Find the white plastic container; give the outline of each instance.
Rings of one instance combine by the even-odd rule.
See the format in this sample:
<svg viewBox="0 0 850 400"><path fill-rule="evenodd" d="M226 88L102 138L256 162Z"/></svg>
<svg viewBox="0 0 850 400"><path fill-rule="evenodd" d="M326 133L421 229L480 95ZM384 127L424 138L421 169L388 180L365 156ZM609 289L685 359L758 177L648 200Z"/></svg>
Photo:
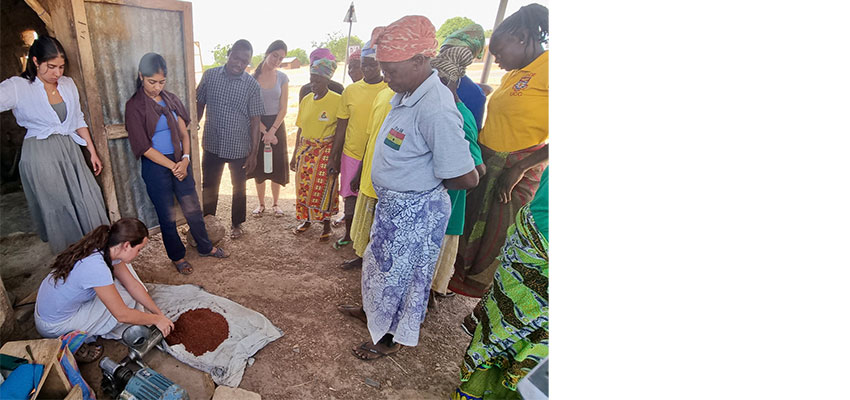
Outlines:
<svg viewBox="0 0 850 400"><path fill-rule="evenodd" d="M272 173L273 169L272 152L272 146L269 144L265 144L264 149L264 173Z"/></svg>

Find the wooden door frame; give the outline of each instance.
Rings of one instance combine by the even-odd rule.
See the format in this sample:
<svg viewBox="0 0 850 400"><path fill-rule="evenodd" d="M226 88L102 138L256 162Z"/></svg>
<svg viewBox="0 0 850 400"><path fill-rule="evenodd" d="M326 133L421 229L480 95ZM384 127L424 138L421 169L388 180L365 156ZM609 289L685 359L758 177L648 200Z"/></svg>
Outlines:
<svg viewBox="0 0 850 400"><path fill-rule="evenodd" d="M196 100L192 6L190 2L175 0L52 0L62 5L70 4L70 16L73 22L72 29L77 48L84 96L87 105L91 134L103 164L102 179L102 188L106 199L107 211L110 221L114 222L121 218L108 144L108 140L128 137L123 124L105 125L102 104L101 94L97 83L96 70L85 8L85 3L102 3L150 9L180 12L182 16L183 28L185 80L188 90L188 110L191 120L189 124L191 165L195 179L195 189L198 194L202 193L202 184ZM35 5L37 0L27 0ZM53 30L53 26L48 26L49 31Z"/></svg>

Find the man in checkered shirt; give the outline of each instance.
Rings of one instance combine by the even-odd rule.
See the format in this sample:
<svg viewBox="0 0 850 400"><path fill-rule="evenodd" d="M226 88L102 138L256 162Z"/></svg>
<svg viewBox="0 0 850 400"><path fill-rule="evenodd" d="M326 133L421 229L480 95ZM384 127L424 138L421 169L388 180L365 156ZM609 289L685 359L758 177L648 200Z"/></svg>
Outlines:
<svg viewBox="0 0 850 400"><path fill-rule="evenodd" d="M224 66L213 68L205 71L197 90L197 113L199 120L203 116L205 105L209 108L203 132L203 157L202 162L204 215L216 214L219 188L224 165L229 164L233 192L232 203L232 224L231 237L235 239L241 236L243 232L241 225L246 220L246 175L256 167L256 153L259 147L260 135L259 131L260 117L264 112L259 83L244 70L250 62L253 54L252 45L246 40L242 39L235 42L228 54L228 60Z"/></svg>

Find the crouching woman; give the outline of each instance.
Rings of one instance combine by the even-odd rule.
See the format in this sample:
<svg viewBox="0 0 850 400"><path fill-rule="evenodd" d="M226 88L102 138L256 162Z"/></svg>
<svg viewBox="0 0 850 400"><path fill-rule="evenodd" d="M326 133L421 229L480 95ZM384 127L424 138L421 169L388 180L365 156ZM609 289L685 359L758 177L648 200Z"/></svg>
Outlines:
<svg viewBox="0 0 850 400"><path fill-rule="evenodd" d="M106 339L119 339L124 329L130 325L156 325L166 337L174 327L171 320L165 316L152 299L130 264L148 242L148 229L139 219L124 217L111 225L101 225L58 255L49 273L39 287L35 310L35 323L37 331L45 338L55 338L69 332L79 330L86 331L91 337L100 336ZM95 360L102 352L99 347L92 355Z"/></svg>

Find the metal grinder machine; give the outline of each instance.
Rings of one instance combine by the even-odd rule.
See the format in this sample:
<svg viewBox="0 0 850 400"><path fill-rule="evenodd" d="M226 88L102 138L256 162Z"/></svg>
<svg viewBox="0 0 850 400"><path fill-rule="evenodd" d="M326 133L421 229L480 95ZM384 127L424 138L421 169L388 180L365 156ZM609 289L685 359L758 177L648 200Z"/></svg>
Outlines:
<svg viewBox="0 0 850 400"><path fill-rule="evenodd" d="M164 340L162 332L154 325L149 326L136 325L126 328L122 335L122 341L128 348L128 355L118 363L104 356L99 364L103 374L101 386L105 394L111 398L123 400L189 400L188 393L181 387L147 366L143 361L143 357L151 350L156 347L163 351L167 345Z"/></svg>

